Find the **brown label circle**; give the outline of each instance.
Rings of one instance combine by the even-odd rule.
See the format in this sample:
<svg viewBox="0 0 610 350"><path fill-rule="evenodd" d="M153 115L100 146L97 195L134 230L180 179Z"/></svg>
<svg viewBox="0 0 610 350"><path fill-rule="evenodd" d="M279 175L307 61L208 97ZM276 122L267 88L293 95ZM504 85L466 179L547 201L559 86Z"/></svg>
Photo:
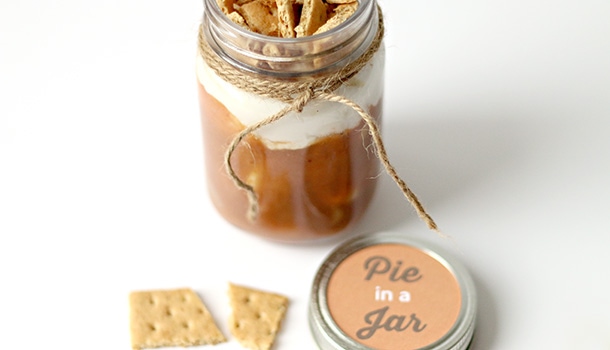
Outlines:
<svg viewBox="0 0 610 350"><path fill-rule="evenodd" d="M461 293L459 285L453 273L434 257L417 248L399 244L381 244L364 248L354 253L342 261L331 274L327 289L327 301L330 314L340 329L357 342L374 349L417 349L433 343L447 334L457 320L461 307Z"/></svg>

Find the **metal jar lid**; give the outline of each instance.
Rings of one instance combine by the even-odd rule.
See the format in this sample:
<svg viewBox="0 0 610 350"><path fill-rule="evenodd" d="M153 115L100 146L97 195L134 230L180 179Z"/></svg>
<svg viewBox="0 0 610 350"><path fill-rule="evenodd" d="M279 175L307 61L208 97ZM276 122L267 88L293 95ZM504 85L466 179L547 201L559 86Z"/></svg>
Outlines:
<svg viewBox="0 0 610 350"><path fill-rule="evenodd" d="M316 342L321 350L416 349L455 350L467 349L473 337L476 314L476 293L473 281L462 264L437 248L432 248L428 243L417 241L395 232L384 232L360 236L347 241L330 253L318 271L313 284L309 309L309 324Z"/></svg>

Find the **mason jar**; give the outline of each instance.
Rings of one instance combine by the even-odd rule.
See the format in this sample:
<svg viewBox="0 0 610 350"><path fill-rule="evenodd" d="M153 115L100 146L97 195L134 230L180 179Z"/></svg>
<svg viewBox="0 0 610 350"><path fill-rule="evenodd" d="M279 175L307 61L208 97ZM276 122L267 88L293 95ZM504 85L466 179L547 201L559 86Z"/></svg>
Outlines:
<svg viewBox="0 0 610 350"><path fill-rule="evenodd" d="M380 171L379 161L374 151L371 131L365 117L378 126L382 116L384 73L383 20L375 0L360 0L357 10L344 22L327 32L298 38L280 38L255 33L232 22L222 11L215 0L204 0L204 12L199 38L197 73L208 190L211 200L218 211L228 222L248 232L277 241L292 242L329 237L349 230L362 218L373 196Z"/></svg>

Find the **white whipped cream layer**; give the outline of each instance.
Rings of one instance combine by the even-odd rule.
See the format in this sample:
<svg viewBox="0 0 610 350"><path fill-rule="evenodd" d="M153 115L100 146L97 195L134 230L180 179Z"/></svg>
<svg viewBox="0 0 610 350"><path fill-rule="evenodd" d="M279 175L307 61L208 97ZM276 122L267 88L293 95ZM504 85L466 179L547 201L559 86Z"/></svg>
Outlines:
<svg viewBox="0 0 610 350"><path fill-rule="evenodd" d="M362 119L352 108L340 103L318 100L313 100L306 105L301 113L291 112L278 121L258 129L255 133L265 144L269 149L298 149L307 147L320 138L347 130L357 126ZM199 54L197 60L197 73L198 79L207 92L227 108L230 113L246 126L256 123L278 112L285 107L286 103L247 92L223 80L206 63ZM353 101L366 110L371 106L375 106L382 101L383 89L383 80L385 53L382 46L379 50L361 71L334 92Z"/></svg>

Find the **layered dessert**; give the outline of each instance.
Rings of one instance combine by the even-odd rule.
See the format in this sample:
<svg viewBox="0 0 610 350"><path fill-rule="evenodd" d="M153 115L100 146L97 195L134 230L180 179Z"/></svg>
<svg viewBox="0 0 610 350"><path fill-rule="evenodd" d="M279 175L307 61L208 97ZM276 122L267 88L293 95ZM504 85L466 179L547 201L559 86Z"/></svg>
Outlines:
<svg viewBox="0 0 610 350"><path fill-rule="evenodd" d="M197 66L198 87L203 130L208 187L212 201L221 215L231 223L245 230L274 240L291 241L325 237L345 230L354 224L364 213L373 195L376 181L380 171L368 129L360 116L351 108L343 104L320 100L311 100L300 113L292 112L281 119L250 134L241 142L231 157L231 164L238 177L253 188L258 198L258 213L253 220L247 216L249 203L245 192L236 186L223 167L228 144L245 128L274 114L286 107L286 103L247 92L220 78L206 63L202 57L198 57ZM381 48L358 73L336 90L336 94L349 98L363 108L379 122L382 113L384 52Z"/></svg>

